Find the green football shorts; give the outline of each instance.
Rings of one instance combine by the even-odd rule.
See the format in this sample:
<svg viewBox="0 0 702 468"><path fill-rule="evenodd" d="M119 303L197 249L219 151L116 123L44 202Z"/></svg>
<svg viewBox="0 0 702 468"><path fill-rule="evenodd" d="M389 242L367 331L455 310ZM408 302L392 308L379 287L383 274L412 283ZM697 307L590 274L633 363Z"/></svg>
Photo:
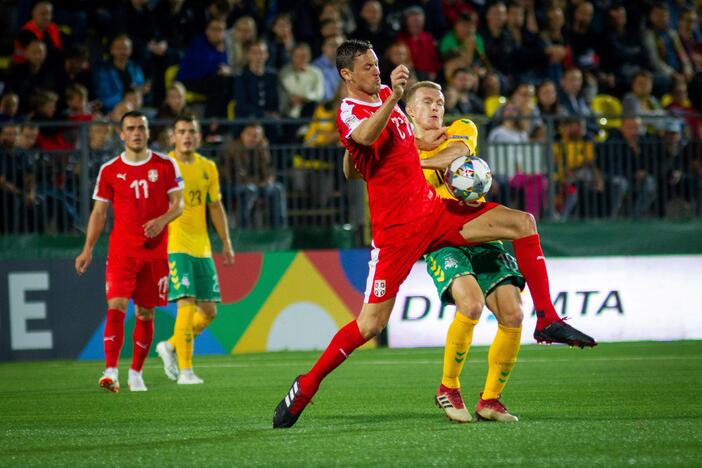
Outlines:
<svg viewBox="0 0 702 468"><path fill-rule="evenodd" d="M220 291L217 274L212 257L203 258L197 257L182 253L168 253L169 262L170 278L168 296L168 301L173 301L187 297L192 297L199 301L220 302Z"/></svg>
<svg viewBox="0 0 702 468"><path fill-rule="evenodd" d="M522 290L526 284L524 278L518 269L516 259L506 251L502 243L493 243L476 246L446 247L426 255L427 270L435 285L443 304L454 304L450 291L451 282L456 278L467 275L474 275L485 297L489 295L495 287L506 282L515 286Z"/></svg>

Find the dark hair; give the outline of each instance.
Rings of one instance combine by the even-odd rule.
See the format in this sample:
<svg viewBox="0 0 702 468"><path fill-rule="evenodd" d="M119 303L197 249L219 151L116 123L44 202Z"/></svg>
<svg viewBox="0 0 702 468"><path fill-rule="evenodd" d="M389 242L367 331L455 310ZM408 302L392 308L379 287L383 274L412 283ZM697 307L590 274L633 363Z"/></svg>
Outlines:
<svg viewBox="0 0 702 468"><path fill-rule="evenodd" d="M64 55L64 59L69 60L67 59L88 60L89 56L88 50L86 46L79 44L75 44L77 45L70 46L65 49Z"/></svg>
<svg viewBox="0 0 702 468"><path fill-rule="evenodd" d="M142 117L148 120L143 112L136 110L131 111L127 112L121 117L120 122L120 128L124 127L123 126L123 122L124 122L126 118L140 118Z"/></svg>
<svg viewBox="0 0 702 468"><path fill-rule="evenodd" d="M176 117L173 122L173 128L175 129L176 126L178 122L180 122L191 123L197 127L199 132L199 122L197 118L192 114L186 113L182 113L177 116Z"/></svg>
<svg viewBox="0 0 702 468"><path fill-rule="evenodd" d="M353 62L356 57L364 54L373 48L372 44L368 41L355 39L351 39L344 42L337 48L336 57L336 66L339 74L343 68L351 70L353 67Z"/></svg>

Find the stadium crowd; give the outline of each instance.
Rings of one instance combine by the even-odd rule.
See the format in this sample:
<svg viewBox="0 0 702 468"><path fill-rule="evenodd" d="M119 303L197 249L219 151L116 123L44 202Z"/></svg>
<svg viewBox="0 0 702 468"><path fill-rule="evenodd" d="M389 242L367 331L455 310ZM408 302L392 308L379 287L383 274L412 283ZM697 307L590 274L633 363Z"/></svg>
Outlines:
<svg viewBox="0 0 702 468"><path fill-rule="evenodd" d="M481 137L496 178L492 195L503 203L517 203L537 216L545 212L548 182L556 181L554 216L665 216L673 213L702 215L702 149L699 114L702 110L702 2L629 0L524 0L322 1L188 0L54 1L18 0L12 9L14 28L4 34L12 46L0 78L0 148L3 170L0 181L5 213L32 211L43 196L59 200L63 211L76 211L68 174L79 169L70 155L87 143L92 164L98 165L121 150L114 124L126 111L141 110L158 122L152 130L152 148L166 151L170 146L168 122L181 113L195 112L205 119L204 135L211 154L219 158L224 187L230 187L237 205L239 226L248 226L256 197L266 198L273 207L271 226L287 225L285 191L296 183L276 175L268 145L293 144L309 148L339 146L334 117L344 93L335 64L335 50L346 37L371 40L379 58L383 82L398 63L410 67L412 80L434 80L444 87L448 117L469 116L484 124ZM36 176L37 153L52 153L48 180ZM9 224L5 214L0 231L41 231L41 226ZM81 138L77 127L64 122L91 122L88 138Z"/></svg>

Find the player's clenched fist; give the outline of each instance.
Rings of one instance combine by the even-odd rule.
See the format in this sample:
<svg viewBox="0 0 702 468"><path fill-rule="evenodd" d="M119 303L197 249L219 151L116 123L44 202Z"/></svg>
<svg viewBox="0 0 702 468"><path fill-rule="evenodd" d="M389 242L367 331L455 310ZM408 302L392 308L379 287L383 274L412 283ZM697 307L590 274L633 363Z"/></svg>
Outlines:
<svg viewBox="0 0 702 468"><path fill-rule="evenodd" d="M75 268L78 275L82 275L87 269L92 260L92 252L84 250L75 260Z"/></svg>
<svg viewBox="0 0 702 468"><path fill-rule="evenodd" d="M398 65L391 73L390 77L393 93L393 97L399 100L403 96L405 88L409 79L410 73L408 68L404 65Z"/></svg>

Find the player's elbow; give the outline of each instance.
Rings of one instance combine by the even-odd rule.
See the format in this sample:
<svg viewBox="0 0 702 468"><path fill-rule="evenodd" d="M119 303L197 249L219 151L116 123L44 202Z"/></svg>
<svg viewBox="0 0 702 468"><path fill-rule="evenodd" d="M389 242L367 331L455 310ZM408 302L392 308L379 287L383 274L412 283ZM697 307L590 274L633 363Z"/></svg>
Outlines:
<svg viewBox="0 0 702 468"><path fill-rule="evenodd" d="M518 238L524 237L532 235L537 234L537 229L536 222L534 217L531 213L525 212L520 212L520 214L516 221L515 228L516 226L517 234Z"/></svg>

